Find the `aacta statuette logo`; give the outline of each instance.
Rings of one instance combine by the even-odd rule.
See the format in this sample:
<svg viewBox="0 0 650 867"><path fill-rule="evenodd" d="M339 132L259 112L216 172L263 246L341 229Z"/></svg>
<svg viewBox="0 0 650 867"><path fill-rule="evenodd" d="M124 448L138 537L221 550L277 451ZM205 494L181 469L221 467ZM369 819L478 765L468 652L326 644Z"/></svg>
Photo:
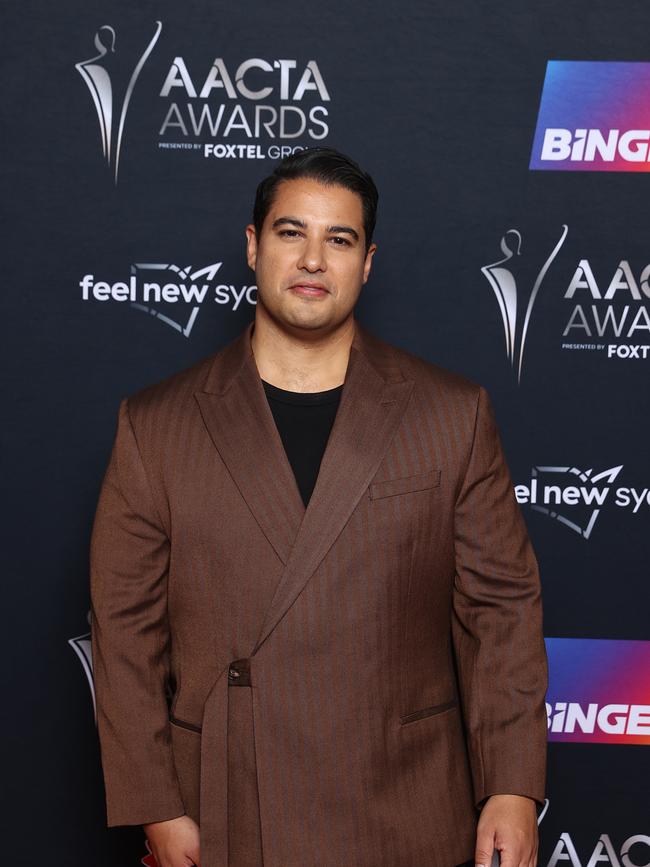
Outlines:
<svg viewBox="0 0 650 867"><path fill-rule="evenodd" d="M483 266L481 270L495 293L503 321L507 357L516 373L518 384L521 380L525 344L533 308L543 282L550 267L557 256L567 236L568 227L564 224L560 238L538 273L529 293L522 322L522 308L526 301L511 266L504 267L515 256L521 256L523 239L521 233L516 229L509 229L502 238L500 245L503 257L491 264Z"/></svg>
<svg viewBox="0 0 650 867"><path fill-rule="evenodd" d="M78 658L85 673L90 690L93 704L95 719L96 721L96 705L93 670L92 662L91 633L87 632L83 634L70 639L68 641ZM88 614L88 622L90 625L90 611Z"/></svg>
<svg viewBox="0 0 650 867"><path fill-rule="evenodd" d="M120 155L127 111L138 78L159 37L163 24L156 20L156 28L153 36L133 68L121 105L117 104L110 69L110 54L116 54L116 31L111 25L103 25L97 30L94 40L95 47L99 53L95 56L74 65L83 78L90 92L97 114L101 137L103 154L109 167L113 166L115 183L117 186ZM116 131L114 125L114 117L118 122Z"/></svg>

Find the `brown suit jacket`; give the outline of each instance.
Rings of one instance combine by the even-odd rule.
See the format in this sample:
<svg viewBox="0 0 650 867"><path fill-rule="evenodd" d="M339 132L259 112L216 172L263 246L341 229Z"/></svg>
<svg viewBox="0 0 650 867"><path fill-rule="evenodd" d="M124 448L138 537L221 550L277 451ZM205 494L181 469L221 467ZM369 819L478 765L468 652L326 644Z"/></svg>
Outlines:
<svg viewBox="0 0 650 867"><path fill-rule="evenodd" d="M547 674L537 565L516 500L486 390L377 338L356 323L341 401L310 502L305 510L262 386L249 343L253 325L215 355L121 402L115 443L101 491L91 544L92 636L100 736L109 826L157 821L187 813L201 824L202 867L228 867L228 703L232 685L249 685L265 867L446 867L472 857L478 806L490 793L517 793L544 800Z"/></svg>

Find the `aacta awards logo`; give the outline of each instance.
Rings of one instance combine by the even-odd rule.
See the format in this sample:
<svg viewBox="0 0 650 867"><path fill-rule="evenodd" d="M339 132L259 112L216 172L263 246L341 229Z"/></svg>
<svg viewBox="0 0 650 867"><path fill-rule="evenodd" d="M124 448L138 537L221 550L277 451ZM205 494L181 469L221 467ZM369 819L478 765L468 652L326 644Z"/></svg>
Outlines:
<svg viewBox="0 0 650 867"><path fill-rule="evenodd" d="M545 867L594 867L598 864L614 867L648 867L648 849L650 849L650 837L646 834L633 834L626 837L621 844L608 833L601 833L594 844L593 837L584 849L576 845L570 833L565 831L561 833ZM549 809L550 799L546 799L538 820L538 826Z"/></svg>
<svg viewBox="0 0 650 867"><path fill-rule="evenodd" d="M650 837L644 834L636 834L627 837L620 846L616 845L609 834L600 834L594 845L591 840L586 848L576 847L574 840L568 832L562 832L555 844L551 843L552 851L547 862L538 861L540 867L587 867L594 867L598 864L604 864L610 867L648 867L647 854L644 850L650 845ZM537 820L538 827L549 811L550 801L547 797ZM550 833L548 828L543 838L547 841Z"/></svg>
<svg viewBox="0 0 650 867"><path fill-rule="evenodd" d="M590 848L583 851L575 844L569 832L562 832L545 867L592 867L598 864L604 867L648 867L649 861L650 838L649 834L634 834L624 839L620 846L616 845L610 835L606 833L600 834L597 841L589 844Z"/></svg>
<svg viewBox="0 0 650 867"><path fill-rule="evenodd" d="M568 270L565 263L560 270L557 260L561 249L565 260L568 227L563 224L558 238L549 249L533 252L533 260L543 263L533 280L523 279L520 259L530 257L529 251L524 252L524 236L517 228L506 230L500 241L501 258L480 268L495 295L503 322L506 354L517 380L521 384L526 340L530 332L532 313L541 291L551 303L547 306L551 316L555 310L558 317L557 333L561 351L587 351L600 354L604 359L624 362L650 359L650 263L635 267L629 259L618 259L603 273L585 255L572 257Z"/></svg>
<svg viewBox="0 0 650 867"><path fill-rule="evenodd" d="M99 125L103 154L109 167L113 168L115 185L118 181L120 155L127 114L132 95L139 76L160 35L163 23L156 21L154 34L133 67L124 95L120 100L118 94L114 93L114 87L111 71L111 54L115 54L117 37L115 29L109 25L103 25L96 32L94 42L98 54L86 60L76 63L75 67L83 78L87 86L95 108Z"/></svg>
<svg viewBox="0 0 650 867"><path fill-rule="evenodd" d="M155 55L164 65L165 72L156 86L157 100L149 98L145 109L156 130L156 147L165 153L193 154L212 162L231 159L278 160L326 138L330 129L330 91L316 59L267 59L260 57L237 58L234 62L218 55L210 62L195 46L198 38L193 46L194 55L161 57L159 48ZM117 185L128 109L138 80L160 37L163 23L156 20L153 33L135 55L130 46L121 52L118 29L106 23L94 35L96 54L75 64L88 89L98 122L102 152Z"/></svg>

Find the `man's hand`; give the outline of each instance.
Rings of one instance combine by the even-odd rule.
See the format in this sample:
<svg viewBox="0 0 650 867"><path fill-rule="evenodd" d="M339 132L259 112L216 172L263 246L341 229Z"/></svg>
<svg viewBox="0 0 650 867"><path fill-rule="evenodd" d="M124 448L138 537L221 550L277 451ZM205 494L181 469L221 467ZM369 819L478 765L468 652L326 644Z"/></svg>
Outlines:
<svg viewBox="0 0 650 867"><path fill-rule="evenodd" d="M528 797L507 794L491 795L483 806L478 823L475 859L476 865L490 866L495 848L499 851L501 867L535 867L537 862L538 844L538 836L535 801Z"/></svg>
<svg viewBox="0 0 650 867"><path fill-rule="evenodd" d="M200 866L199 827L187 814L173 819L142 825L159 867L190 867L194 865Z"/></svg>

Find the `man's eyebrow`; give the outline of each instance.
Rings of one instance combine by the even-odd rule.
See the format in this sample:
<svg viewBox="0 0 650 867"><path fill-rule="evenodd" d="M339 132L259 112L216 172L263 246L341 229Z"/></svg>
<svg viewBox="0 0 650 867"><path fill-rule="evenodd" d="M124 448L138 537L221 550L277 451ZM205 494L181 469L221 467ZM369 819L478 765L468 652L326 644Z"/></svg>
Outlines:
<svg viewBox="0 0 650 867"><path fill-rule="evenodd" d="M300 228L305 228L306 226L305 222L301 220L296 217L288 216L284 216L275 220L272 225L272 228L275 228L281 225L286 223L297 226Z"/></svg>
<svg viewBox="0 0 650 867"><path fill-rule="evenodd" d="M285 224L293 225L300 228L305 229L307 224L302 220L296 217L290 216L283 216L276 219L272 224L273 229ZM357 241L359 241L359 234L354 228L347 226L338 225L334 226L330 226L327 230L329 234L349 234Z"/></svg>
<svg viewBox="0 0 650 867"><path fill-rule="evenodd" d="M332 226L327 230L331 234L349 234L353 236L356 241L359 241L359 235L356 230L351 227L345 226Z"/></svg>

